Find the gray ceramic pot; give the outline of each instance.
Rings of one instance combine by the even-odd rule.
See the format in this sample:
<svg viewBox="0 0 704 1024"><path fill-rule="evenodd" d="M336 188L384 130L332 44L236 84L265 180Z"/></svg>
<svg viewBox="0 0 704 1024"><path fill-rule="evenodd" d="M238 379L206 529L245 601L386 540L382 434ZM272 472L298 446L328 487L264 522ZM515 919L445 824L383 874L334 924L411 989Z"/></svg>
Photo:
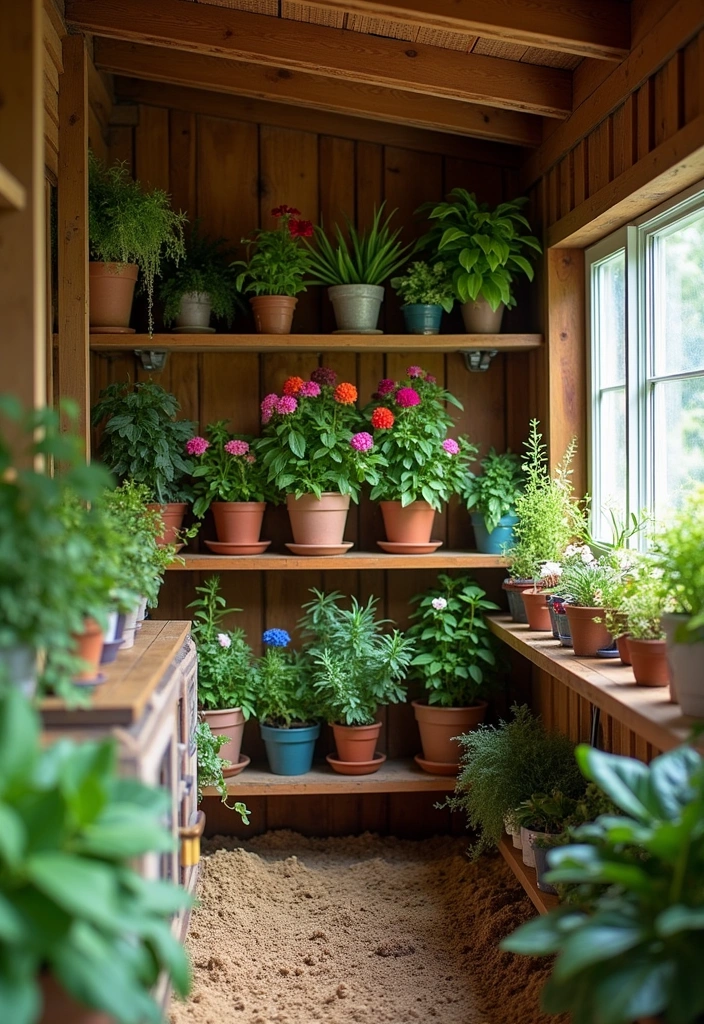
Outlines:
<svg viewBox="0 0 704 1024"><path fill-rule="evenodd" d="M201 330L210 328L211 302L209 294L204 292L191 292L182 295L179 314L176 319L176 325L180 328L195 328Z"/></svg>
<svg viewBox="0 0 704 1024"><path fill-rule="evenodd" d="M328 295L333 305L338 330L353 333L376 331L381 306L384 296L384 288L380 286L361 284L335 286L328 288Z"/></svg>
<svg viewBox="0 0 704 1024"><path fill-rule="evenodd" d="M6 672L10 683L18 688L28 698L33 697L36 691L37 677L37 658L36 651L28 645L18 645L10 648L0 649L0 664Z"/></svg>
<svg viewBox="0 0 704 1024"><path fill-rule="evenodd" d="M547 855L550 850L534 845L533 850L535 861L537 886L540 891L549 894L557 895L557 891L552 885L545 881L544 876L549 869L547 862Z"/></svg>
<svg viewBox="0 0 704 1024"><path fill-rule="evenodd" d="M671 681L670 687L671 699L680 705L683 714L700 718L704 717L704 677L702 673L704 662L704 636L701 630L691 634L684 631L689 617L685 615L667 614L662 617L662 626L666 635L666 649ZM682 636L692 637L694 642L684 643L679 641Z"/></svg>

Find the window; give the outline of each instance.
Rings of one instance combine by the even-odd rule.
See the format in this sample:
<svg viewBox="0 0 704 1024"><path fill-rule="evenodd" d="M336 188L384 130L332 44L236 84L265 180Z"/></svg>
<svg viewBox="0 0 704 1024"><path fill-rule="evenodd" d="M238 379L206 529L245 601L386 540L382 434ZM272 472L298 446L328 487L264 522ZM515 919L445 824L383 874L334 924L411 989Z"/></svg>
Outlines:
<svg viewBox="0 0 704 1024"><path fill-rule="evenodd" d="M610 540L610 508L621 518L647 507L658 519L679 502L691 481L704 481L704 192L701 184L633 225L622 229L587 251L588 332L591 346L590 373L591 404L590 451L592 510L592 532L597 540Z"/></svg>

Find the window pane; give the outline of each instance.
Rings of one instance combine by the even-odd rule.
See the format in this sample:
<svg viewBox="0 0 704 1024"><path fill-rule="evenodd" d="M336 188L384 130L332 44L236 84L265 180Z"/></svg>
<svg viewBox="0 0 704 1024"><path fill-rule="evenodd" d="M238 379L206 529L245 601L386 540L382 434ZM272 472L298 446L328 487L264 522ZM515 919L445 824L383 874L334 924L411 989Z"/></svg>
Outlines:
<svg viewBox="0 0 704 1024"><path fill-rule="evenodd" d="M679 504L682 496L690 481L704 482L704 376L682 380L664 381L654 384L653 407L653 429L652 433L654 478L653 483L654 510L657 518L662 517L668 508Z"/></svg>
<svg viewBox="0 0 704 1024"><path fill-rule="evenodd" d="M598 413L599 417L597 462L595 468L596 479L595 496L599 506L593 509L595 536L601 540L609 540L611 536L611 520L606 512L610 507L623 522L626 516L627 488L626 407L626 396L625 387L603 393L598 401Z"/></svg>
<svg viewBox="0 0 704 1024"><path fill-rule="evenodd" d="M662 230L652 236L651 243L653 277L651 284L652 305L654 322L654 375L658 376L704 369L704 211L700 211L685 223Z"/></svg>
<svg viewBox="0 0 704 1024"><path fill-rule="evenodd" d="M598 357L598 370L597 387L601 388L624 384L626 371L625 307L625 251L622 250L593 267L593 317Z"/></svg>

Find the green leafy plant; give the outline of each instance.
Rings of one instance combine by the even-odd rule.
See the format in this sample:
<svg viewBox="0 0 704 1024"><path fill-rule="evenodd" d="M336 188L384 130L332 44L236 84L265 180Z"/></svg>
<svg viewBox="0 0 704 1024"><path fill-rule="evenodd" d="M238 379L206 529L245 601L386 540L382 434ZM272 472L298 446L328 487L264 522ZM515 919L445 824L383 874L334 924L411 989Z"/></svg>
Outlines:
<svg viewBox="0 0 704 1024"><path fill-rule="evenodd" d="M195 438L190 440L203 442L196 447L193 443L195 467L193 472L195 500L193 506L194 514L201 518L213 502L252 502L273 501L277 500L277 491L267 480L267 471L264 461L258 456L260 441L251 437L229 433L226 421L222 420L208 425L205 438Z"/></svg>
<svg viewBox="0 0 704 1024"><path fill-rule="evenodd" d="M478 203L475 194L457 187L451 191L445 201L439 204L425 204L419 211L428 212L429 219L435 222L419 244L419 248L434 250L452 269L452 279L456 297L462 302L484 298L495 311L502 302L509 308L517 304L511 289L516 273L525 274L532 282L534 274L532 265L523 253L528 249L531 256L543 250L537 238L522 231L530 231L529 223L521 211L528 201L525 197L502 203L492 211L486 203Z"/></svg>
<svg viewBox="0 0 704 1024"><path fill-rule="evenodd" d="M398 630L387 633L383 629L391 620L376 619L377 599L371 596L365 606L352 597L350 609L340 607L342 595L336 592L325 594L313 589L314 600L303 606L304 614L298 626L309 643L304 652L304 670L320 700L322 712L329 721L351 726L374 724L378 705L403 702L406 690L401 684L408 672L414 650L414 642Z"/></svg>
<svg viewBox="0 0 704 1024"><path fill-rule="evenodd" d="M390 284L406 304L440 305L449 314L454 304L454 297L451 277L445 264L441 262L437 262L432 265L423 261L413 262L408 268L404 276L392 278Z"/></svg>
<svg viewBox="0 0 704 1024"><path fill-rule="evenodd" d="M253 238L241 240L246 244L247 260L233 262L232 268L243 268L235 280L238 291L251 292L256 295L278 295L293 296L306 289L304 279L311 269L311 260L308 251L299 241L313 236L313 227L310 221L300 220L300 212L294 208L283 205L272 210L272 215L278 219L277 229L258 229Z"/></svg>
<svg viewBox="0 0 704 1024"><path fill-rule="evenodd" d="M620 588L624 573L616 558L607 555L587 563L580 558L567 561L563 567L558 584L554 589L555 593L565 598L572 604L583 607L613 608Z"/></svg>
<svg viewBox="0 0 704 1024"><path fill-rule="evenodd" d="M390 225L396 210L382 221L385 203L375 210L371 226L368 230L359 232L347 217L346 226L349 243L339 224L334 227L335 244L331 243L322 226L315 226L314 231L315 246L307 243L310 256L310 271L314 279L312 283L331 286L349 284L380 285L403 265L410 250L410 245L403 246L399 239L401 228L392 231Z"/></svg>
<svg viewBox="0 0 704 1024"><path fill-rule="evenodd" d="M241 609L228 608L225 600L219 592L220 581L218 576L211 576L204 584L195 588L197 594L201 595L186 607L194 609L192 635L197 647L198 665L198 697L201 708L207 711L239 707L247 720L254 712L254 677L252 661L252 652L243 629L228 630L224 626L225 617Z"/></svg>
<svg viewBox="0 0 704 1024"><path fill-rule="evenodd" d="M438 578L438 586L412 599L419 607L410 615L414 622L407 635L415 641L417 653L411 663L423 681L428 693L428 703L448 707L463 707L472 705L490 689L495 672L496 661L494 640L483 617L485 612L497 609L497 605L487 600L485 592L468 577L454 579L442 573Z"/></svg>
<svg viewBox="0 0 704 1024"><path fill-rule="evenodd" d="M300 659L295 652L286 649L291 641L285 630L272 629L264 632L263 639L266 650L255 664L255 680L257 717L263 724L280 728L287 728L309 724L321 714L320 702L314 690L310 687Z"/></svg>
<svg viewBox="0 0 704 1024"><path fill-rule="evenodd" d="M688 621L677 631L676 642L694 642L704 637L704 560L701 555L704 550L704 485L693 488L684 500L681 508L668 515L667 524L657 531L653 539L652 552L655 565L662 573L663 588L672 596L675 611L688 617Z"/></svg>
<svg viewBox="0 0 704 1024"><path fill-rule="evenodd" d="M514 514L516 501L524 486L524 477L519 456L509 450L500 454L492 447L487 455L481 460L480 465L483 471L481 474L468 473L461 495L468 509L483 515L487 531L491 533L498 525L500 518L510 514Z"/></svg>
<svg viewBox="0 0 704 1024"><path fill-rule="evenodd" d="M517 807L514 813L514 819L517 825L533 831L555 835L559 835L563 830L566 823L575 812L576 806L576 800L566 796L557 789L553 789L548 793L535 793Z"/></svg>
<svg viewBox="0 0 704 1024"><path fill-rule="evenodd" d="M230 266L232 251L226 247L224 238L214 239L201 232L197 221L190 234L183 258L177 263L171 263L165 268L164 275L158 295L164 304L163 319L165 326L169 326L179 317L181 301L184 295L195 293L206 294L210 300L213 316L224 321L229 327L233 322L236 307L241 304L238 299Z"/></svg>
<svg viewBox="0 0 704 1024"><path fill-rule="evenodd" d="M674 600L665 589L659 567L654 566L650 556L641 556L631 576L631 585L626 592L619 610L625 616L627 633L632 639L655 640L664 639L665 635L661 625L662 615L674 609Z"/></svg>
<svg viewBox="0 0 704 1024"><path fill-rule="evenodd" d="M161 503L188 501L192 495L189 479L194 465L188 456L186 446L195 431L195 423L175 419L180 407L176 398L153 381L134 383L114 382L101 391L91 416L93 427L105 422L98 451L103 462L120 481L130 479L149 488L151 501Z"/></svg>
<svg viewBox="0 0 704 1024"><path fill-rule="evenodd" d="M597 784L622 813L600 817L575 831L578 842L549 852L547 881L577 885L593 895L580 906L564 905L524 925L502 942L503 948L519 954L556 957L552 973L541 994L545 1013L569 1013L576 1024L628 1024L645 1016L661 1015L668 1024L695 1024L704 1012L704 981L700 968L704 954L704 887L701 874L704 861L704 771L700 754L686 745L659 756L648 765L582 745L577 750L577 759L586 777Z"/></svg>
<svg viewBox="0 0 704 1024"><path fill-rule="evenodd" d="M89 157L89 232L91 257L97 261L120 264L138 263L148 302L149 333L153 330L152 306L155 278L160 275L162 259L168 257L175 265L185 256L184 227L186 216L171 209L169 194L159 189L146 190L137 182L132 179L124 162L106 168L91 151Z"/></svg>
<svg viewBox="0 0 704 1024"><path fill-rule="evenodd" d="M232 804L228 803L227 781L224 776L223 771L231 766L231 762L219 756L219 752L223 744L228 741L228 737L213 734L211 729L207 722L199 721L196 726L198 803L202 802L204 786L213 786L221 797L221 802L229 809L237 812L246 826L250 824L250 812L244 802L236 801Z"/></svg>
<svg viewBox="0 0 704 1024"><path fill-rule="evenodd" d="M36 1024L42 1017L40 979L48 976L83 1006L104 1012L120 1024L161 1024L162 1012L151 992L163 970L181 995L186 995L191 984L187 954L172 933L171 916L192 901L179 886L143 878L132 867L134 857L173 850L174 840L161 824L170 804L166 793L117 775L114 741L74 743L63 739L45 748L41 742L39 719L17 689L0 690L0 818L3 822L0 849L0 905L3 914L0 935L0 999L4 1019L13 1024Z"/></svg>

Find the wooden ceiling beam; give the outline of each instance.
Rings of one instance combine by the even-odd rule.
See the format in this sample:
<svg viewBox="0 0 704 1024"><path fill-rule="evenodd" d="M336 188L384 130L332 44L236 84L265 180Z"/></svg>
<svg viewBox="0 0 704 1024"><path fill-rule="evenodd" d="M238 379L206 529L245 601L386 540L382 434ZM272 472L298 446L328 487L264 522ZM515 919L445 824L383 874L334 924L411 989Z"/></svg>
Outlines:
<svg viewBox="0 0 704 1024"><path fill-rule="evenodd" d="M313 75L270 68L260 65L221 60L216 58L97 37L94 43L95 64L102 70L128 77L194 87L223 93L303 106L313 109L363 116L382 121L407 124L414 127L537 147L542 137L540 119L521 113L418 95L411 103L407 93Z"/></svg>
<svg viewBox="0 0 704 1024"><path fill-rule="evenodd" d="M186 3L176 0L66 0L66 19L71 26L100 36L273 67L290 71L296 70L357 83L564 119L571 112L572 78L568 71L457 51L256 14L200 3Z"/></svg>

